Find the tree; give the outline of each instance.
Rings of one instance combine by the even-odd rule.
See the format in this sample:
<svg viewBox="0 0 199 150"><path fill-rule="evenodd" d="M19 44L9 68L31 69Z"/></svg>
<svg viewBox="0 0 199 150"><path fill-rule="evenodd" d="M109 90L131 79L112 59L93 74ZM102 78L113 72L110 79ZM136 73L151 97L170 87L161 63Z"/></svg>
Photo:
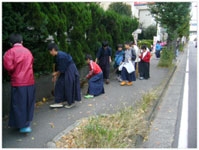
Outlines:
<svg viewBox="0 0 199 150"><path fill-rule="evenodd" d="M114 11L119 14L121 15L125 15L129 17L133 17L132 16L131 6L122 2L117 2L115 3L111 3L109 6L108 10L110 10Z"/></svg>
<svg viewBox="0 0 199 150"><path fill-rule="evenodd" d="M187 26L190 20L190 7L191 3L189 2L179 2L181 3L173 2L157 2L157 3L149 5L150 11L153 16L158 23L164 28L166 28L168 35L169 39L168 43L169 42L175 39L180 35L184 34L183 31L182 29L181 31L182 26L189 28Z"/></svg>
<svg viewBox="0 0 199 150"><path fill-rule="evenodd" d="M156 25L151 25L146 28L142 29L142 33L139 35L139 39L144 39L153 40L153 37L156 36L157 32L157 28Z"/></svg>
<svg viewBox="0 0 199 150"><path fill-rule="evenodd" d="M144 28L144 33L143 31L145 39L152 39L153 41L153 37L157 35L157 29L156 25L151 25L145 29Z"/></svg>

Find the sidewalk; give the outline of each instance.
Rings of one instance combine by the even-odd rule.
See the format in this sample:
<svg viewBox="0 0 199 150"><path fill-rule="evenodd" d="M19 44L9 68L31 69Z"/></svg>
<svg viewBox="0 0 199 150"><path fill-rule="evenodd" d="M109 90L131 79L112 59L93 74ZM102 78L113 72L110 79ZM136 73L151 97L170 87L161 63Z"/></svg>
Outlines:
<svg viewBox="0 0 199 150"><path fill-rule="evenodd" d="M134 82L133 86L129 86L121 87L118 81L113 76L109 85L104 85L105 89L105 94L104 94L93 99L87 100L82 97L82 101L78 103L75 108L69 109L64 108L58 109L50 109L49 104L53 103L52 98L48 101L39 107L35 108L34 121L33 119L32 126L33 132L27 135L21 134L16 130L7 128L7 121L3 121L3 133L2 138L3 136L2 147L5 148L43 148L47 147L47 143L53 139L67 128L82 118L102 114L108 114L116 112L126 106L133 106L142 96L142 94L146 92L156 88L161 85L166 79L168 81L169 69L165 68L157 68L158 61L152 56L150 67L150 74L151 78L148 80L138 80ZM83 89L81 94L85 94L85 89ZM51 90L49 89L43 89L46 90Z"/></svg>
<svg viewBox="0 0 199 150"><path fill-rule="evenodd" d="M179 118L179 111L182 99L183 93L184 84L184 80L186 64L186 59L187 53L186 48L184 54L180 54L180 55L177 59L176 63L177 67L174 74L171 79L168 86L163 95L160 102L155 114L155 118L152 122L150 133L148 139L149 140L144 143L143 142L142 148L177 148L177 143L175 135L177 130L177 121Z"/></svg>

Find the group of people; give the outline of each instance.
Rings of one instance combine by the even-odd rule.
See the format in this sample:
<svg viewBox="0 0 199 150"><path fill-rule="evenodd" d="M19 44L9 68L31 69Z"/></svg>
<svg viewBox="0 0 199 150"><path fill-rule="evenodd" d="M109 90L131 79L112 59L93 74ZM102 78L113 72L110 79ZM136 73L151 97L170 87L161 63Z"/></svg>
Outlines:
<svg viewBox="0 0 199 150"><path fill-rule="evenodd" d="M137 45L133 42L126 42L124 45L125 50L123 50L123 46L122 44L118 44L116 52L114 62L115 60L114 67L116 71L118 81L120 81L120 85L122 86L126 85L130 86L133 85L133 81L136 81L136 75L138 78L138 73L139 75L139 79L141 80L150 78L149 69L150 65L149 67L150 62L151 54L150 52L145 45L142 46L140 51ZM137 71L137 76L136 74Z"/></svg>
<svg viewBox="0 0 199 150"><path fill-rule="evenodd" d="M13 47L6 51L3 58L3 63L5 68L8 72L11 77L11 98L9 119L8 126L18 128L21 133L27 133L32 131L31 126L31 122L33 118L34 109L35 103L35 83L33 69L33 63L34 59L30 50L23 46L23 37L19 34L12 34L10 37L10 42ZM55 103L50 105L51 108L56 108L61 107L70 108L74 107L76 101L81 101L80 76L77 68L75 64L71 55L65 52L59 50L57 44L53 43L49 43L47 48L52 56L56 57L56 65L55 70L52 74L52 81L55 82L54 99ZM142 46L140 51L138 47L134 43L130 42L126 42L124 45L125 50L123 50L123 45L118 43L118 49L116 52L114 59L114 68L116 69L116 73L121 86L127 85L131 86L136 79L135 70L139 68L140 80L147 79L150 77L149 72L151 52L147 50L146 46ZM109 46L107 41L103 41L101 49L100 47L97 53L95 61L90 54L85 54L85 61L88 65L89 71L85 78L88 82L88 89L87 93L83 98L89 99L104 93L104 83L109 84L111 79L109 79L112 50Z"/></svg>

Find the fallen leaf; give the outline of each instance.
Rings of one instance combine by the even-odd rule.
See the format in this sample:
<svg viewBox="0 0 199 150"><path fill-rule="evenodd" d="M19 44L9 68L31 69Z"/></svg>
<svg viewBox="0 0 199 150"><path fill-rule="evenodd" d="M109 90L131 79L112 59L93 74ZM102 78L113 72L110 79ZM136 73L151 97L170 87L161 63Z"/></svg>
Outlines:
<svg viewBox="0 0 199 150"><path fill-rule="evenodd" d="M30 139L34 140L36 138L33 137Z"/></svg>
<svg viewBox="0 0 199 150"><path fill-rule="evenodd" d="M43 103L44 102L40 101L35 104L37 107L42 105Z"/></svg>
<svg viewBox="0 0 199 150"><path fill-rule="evenodd" d="M44 96L42 100L43 102L47 102L45 101L47 100Z"/></svg>
<svg viewBox="0 0 199 150"><path fill-rule="evenodd" d="M49 123L50 126L51 124L51 128L54 128L54 126L55 128L54 123Z"/></svg>
<svg viewBox="0 0 199 150"><path fill-rule="evenodd" d="M15 140L18 142L22 142L22 139L17 139L19 140Z"/></svg>
<svg viewBox="0 0 199 150"><path fill-rule="evenodd" d="M89 107L92 107L92 104L88 104Z"/></svg>

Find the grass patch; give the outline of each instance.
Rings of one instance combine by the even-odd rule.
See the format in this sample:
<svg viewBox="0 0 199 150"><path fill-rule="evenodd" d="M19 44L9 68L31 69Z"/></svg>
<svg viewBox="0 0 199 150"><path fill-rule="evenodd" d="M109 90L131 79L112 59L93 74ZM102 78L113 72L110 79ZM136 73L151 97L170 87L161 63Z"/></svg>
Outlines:
<svg viewBox="0 0 199 150"><path fill-rule="evenodd" d="M160 62L159 60L158 66L161 67L167 67L168 68L172 66L173 64L174 52L171 50L164 48L161 53Z"/></svg>
<svg viewBox="0 0 199 150"><path fill-rule="evenodd" d="M126 107L117 113L110 115L103 115L91 117L86 119L82 119L81 122L77 127L67 134L63 136L60 140L56 142L56 147L59 148L136 148L136 139L138 135L146 139L148 134L149 128L149 124L146 118L146 114L148 114L151 106L152 107L153 103L156 98L156 92L148 92L143 96L141 101L138 103L134 109L131 107Z"/></svg>
<svg viewBox="0 0 199 150"><path fill-rule="evenodd" d="M181 42L179 46L179 51L182 52L184 52L184 46Z"/></svg>

